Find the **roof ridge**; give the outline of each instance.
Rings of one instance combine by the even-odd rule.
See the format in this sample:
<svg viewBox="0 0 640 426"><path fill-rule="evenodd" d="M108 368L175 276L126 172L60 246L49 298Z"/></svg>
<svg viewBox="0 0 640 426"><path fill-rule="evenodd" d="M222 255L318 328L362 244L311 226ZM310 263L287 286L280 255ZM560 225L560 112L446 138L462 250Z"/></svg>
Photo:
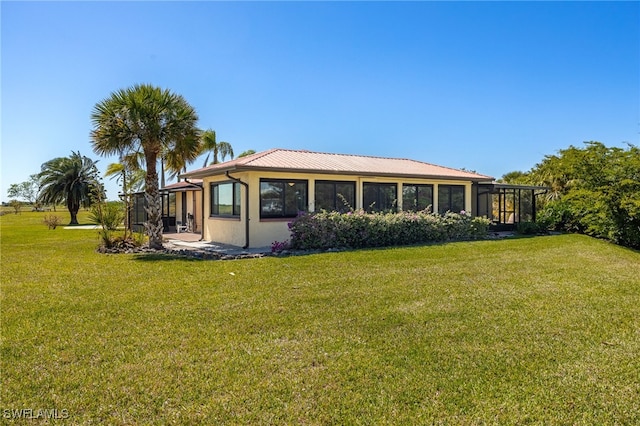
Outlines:
<svg viewBox="0 0 640 426"><path fill-rule="evenodd" d="M295 149L279 148L275 148L268 151L278 151L295 152L299 152L313 154L331 155L340 156L356 157L371 158L381 159L398 160L402 160L417 161L406 158L383 156L368 155L347 153L335 153L319 151L315 151L303 149Z"/></svg>

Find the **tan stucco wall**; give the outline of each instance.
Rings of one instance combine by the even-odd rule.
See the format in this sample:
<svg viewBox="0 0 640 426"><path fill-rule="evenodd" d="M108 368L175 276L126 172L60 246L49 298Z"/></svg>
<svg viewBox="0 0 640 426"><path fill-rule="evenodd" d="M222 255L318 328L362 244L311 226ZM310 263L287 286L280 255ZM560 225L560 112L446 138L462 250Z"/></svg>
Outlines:
<svg viewBox="0 0 640 426"><path fill-rule="evenodd" d="M200 232L202 229L202 213L201 209L202 203L202 193L201 189L196 191L187 191L187 212L193 214L194 218L194 232Z"/></svg>
<svg viewBox="0 0 640 426"><path fill-rule="evenodd" d="M202 190L191 190L186 192L186 206L183 206L182 197L183 192L176 192L176 221L182 221L182 215L183 209L186 209L186 213L191 213L194 217L194 228L191 232L200 232L202 228Z"/></svg>
<svg viewBox="0 0 640 426"><path fill-rule="evenodd" d="M315 180L351 181L356 183L356 209L362 208L362 188L364 182L394 183L398 185L398 205L402 203L402 183L425 184L432 184L434 189L434 211L437 211L437 204L438 184L449 185L465 185L465 211L471 212L472 205L471 194L472 186L471 182L451 180L415 179L377 177L342 175L335 175L263 172L254 171L252 172L240 172L230 173L234 177L249 185L249 247L269 247L273 241L284 241L290 238L288 224L292 219L260 219L260 179L266 178L281 179L300 179L308 181L309 211L315 211ZM212 241L240 246L245 244L245 222L247 212L245 202L245 186L241 184L241 214L239 219L233 218L222 218L210 216L210 184L216 182L231 182L226 176L217 176L203 179L204 191L203 207L204 211L204 225L203 240Z"/></svg>

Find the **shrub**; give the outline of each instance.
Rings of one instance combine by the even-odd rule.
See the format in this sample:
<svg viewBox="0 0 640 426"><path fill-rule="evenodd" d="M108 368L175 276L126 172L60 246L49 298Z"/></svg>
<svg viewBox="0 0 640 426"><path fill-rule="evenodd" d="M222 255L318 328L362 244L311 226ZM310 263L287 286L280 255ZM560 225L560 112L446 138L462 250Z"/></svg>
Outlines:
<svg viewBox="0 0 640 426"><path fill-rule="evenodd" d="M271 247L271 252L274 253L280 253L285 250L287 250L290 246L290 244L288 240L287 241L279 242L281 241L276 241L272 242Z"/></svg>
<svg viewBox="0 0 640 426"><path fill-rule="evenodd" d="M614 207L607 199L606 194L584 190L575 190L558 200L549 202L539 216L539 222L548 224L550 229L562 231L582 233L595 237L607 239L615 243L634 248L640 248L640 197L636 200L632 198L626 199L624 203L620 203L621 207Z"/></svg>
<svg viewBox="0 0 640 426"><path fill-rule="evenodd" d="M14 213L17 214L21 213L22 203L23 205L23 203L17 200L10 200L10 206L14 209Z"/></svg>
<svg viewBox="0 0 640 426"><path fill-rule="evenodd" d="M124 237L114 237L113 233L123 222L125 216L124 205L120 202L97 202L91 206L89 217L90 222L101 226L99 233L102 242L102 246L109 248L120 246L123 241L128 241L128 238Z"/></svg>
<svg viewBox="0 0 640 426"><path fill-rule="evenodd" d="M456 240L474 239L486 237L490 220L483 218L474 218L465 212L439 215L428 212L370 213L360 210L345 213L333 212L302 213L288 225L291 231L291 245L295 249L359 248L376 247Z"/></svg>
<svg viewBox="0 0 640 426"><path fill-rule="evenodd" d="M59 216L50 214L51 215L45 215L43 220L44 224L49 228L47 229L56 229L56 228L59 224L60 226L61 220Z"/></svg>
<svg viewBox="0 0 640 426"><path fill-rule="evenodd" d="M130 235L130 239L135 246L139 247L147 243L148 238L147 237L144 233L145 232L136 232L128 234Z"/></svg>
<svg viewBox="0 0 640 426"><path fill-rule="evenodd" d="M532 235L543 234L547 232L547 225L543 222L518 222L516 229L517 233L524 235Z"/></svg>
<svg viewBox="0 0 640 426"><path fill-rule="evenodd" d="M111 231L116 230L123 222L125 215L124 207L122 203L117 201L115 202L97 203L91 206L89 217L90 222L101 226L105 229Z"/></svg>

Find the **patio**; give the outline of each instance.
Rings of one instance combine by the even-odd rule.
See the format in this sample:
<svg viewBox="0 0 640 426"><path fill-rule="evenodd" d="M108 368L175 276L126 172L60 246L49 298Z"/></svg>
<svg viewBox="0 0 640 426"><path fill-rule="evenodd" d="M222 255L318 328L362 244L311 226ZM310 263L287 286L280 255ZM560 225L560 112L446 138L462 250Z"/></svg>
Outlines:
<svg viewBox="0 0 640 426"><path fill-rule="evenodd" d="M271 253L271 247L264 247L243 249L242 247L207 241L201 241L201 234L185 232L186 233L163 233L166 248L178 250L186 250L201 251L233 256L244 255L251 255Z"/></svg>

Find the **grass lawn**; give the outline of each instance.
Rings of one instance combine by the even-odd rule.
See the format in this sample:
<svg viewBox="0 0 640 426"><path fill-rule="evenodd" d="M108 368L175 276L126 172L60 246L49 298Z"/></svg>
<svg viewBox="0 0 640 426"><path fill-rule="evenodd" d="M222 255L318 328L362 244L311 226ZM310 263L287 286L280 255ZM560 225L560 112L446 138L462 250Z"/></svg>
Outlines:
<svg viewBox="0 0 640 426"><path fill-rule="evenodd" d="M43 212L1 216L1 378L0 409L62 410L69 415L64 424L547 424L640 424L640 253L583 236L569 235L321 254L295 257L226 261L205 261L134 255L101 255L93 251L98 243L96 230L48 230L42 223Z"/></svg>

